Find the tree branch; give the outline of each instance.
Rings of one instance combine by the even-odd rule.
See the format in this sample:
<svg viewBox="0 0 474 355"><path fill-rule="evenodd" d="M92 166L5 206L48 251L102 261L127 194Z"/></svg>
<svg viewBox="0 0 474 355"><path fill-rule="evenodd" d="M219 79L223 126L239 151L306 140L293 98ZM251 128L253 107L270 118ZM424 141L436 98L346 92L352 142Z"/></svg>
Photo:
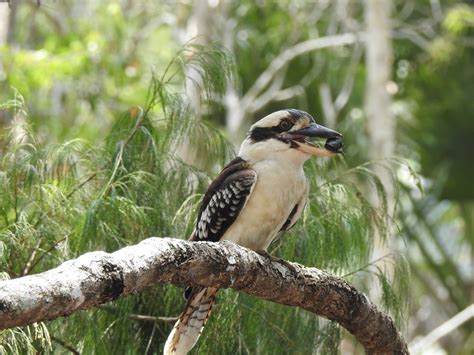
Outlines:
<svg viewBox="0 0 474 355"><path fill-rule="evenodd" d="M425 349L429 348L432 344L436 342L441 338L450 333L460 326L474 317L474 304L472 304L433 330L427 335L413 343L414 344L410 343L410 351L415 354L422 353Z"/></svg>
<svg viewBox="0 0 474 355"><path fill-rule="evenodd" d="M0 330L69 315L77 310L90 308L142 290L157 283L170 283L178 285L228 287L277 303L299 307L339 323L356 337L369 353L408 353L406 344L390 317L377 309L364 295L340 278L315 268L306 268L298 264L274 260L229 242L212 243L163 238L149 238L136 245L127 247L110 254L98 251L85 254L76 259L68 261L56 268L43 273L0 282Z"/></svg>
<svg viewBox="0 0 474 355"><path fill-rule="evenodd" d="M258 78L253 85L247 92L242 99L242 104L245 108L249 107L260 94L270 83L276 74L292 60L299 56L309 52L321 49L353 44L359 41L363 41L364 37L364 33L343 33L345 34L332 35L309 40L297 44L283 51L274 59L272 61L268 67Z"/></svg>

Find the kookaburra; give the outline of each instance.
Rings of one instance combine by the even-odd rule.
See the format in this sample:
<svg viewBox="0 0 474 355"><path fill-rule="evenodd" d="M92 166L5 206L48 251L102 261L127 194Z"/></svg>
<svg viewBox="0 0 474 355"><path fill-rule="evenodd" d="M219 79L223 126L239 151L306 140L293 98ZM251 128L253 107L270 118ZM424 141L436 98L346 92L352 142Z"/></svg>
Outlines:
<svg viewBox="0 0 474 355"><path fill-rule="evenodd" d="M342 134L317 124L310 114L296 109L288 109L271 113L253 125L241 145L238 156L227 165L210 185L201 203L195 228L190 240L195 241L213 241L228 240L256 251L265 250L280 233L289 230L297 221L302 213L308 197L309 184L303 170L304 163L311 155L320 156L330 156L341 151L342 145ZM188 288L186 294L188 300L186 308L175 325L165 344L164 354L186 354L195 344L207 320L218 289L210 287ZM328 138L325 149L314 146L306 140L310 137Z"/></svg>

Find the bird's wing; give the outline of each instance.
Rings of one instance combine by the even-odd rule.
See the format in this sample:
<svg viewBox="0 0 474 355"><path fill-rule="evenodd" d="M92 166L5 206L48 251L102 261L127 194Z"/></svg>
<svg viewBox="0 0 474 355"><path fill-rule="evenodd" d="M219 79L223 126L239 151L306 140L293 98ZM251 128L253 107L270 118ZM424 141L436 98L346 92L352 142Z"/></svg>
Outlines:
<svg viewBox="0 0 474 355"><path fill-rule="evenodd" d="M211 184L203 198L199 211L195 229L191 237L192 241L219 241L229 227L236 219L244 207L253 189L257 178L254 170L250 169L248 164L242 158L236 158L228 164ZM185 296L188 301L185 310L176 323L166 342L164 350L164 355L175 355L187 353L196 343L209 316L217 292L216 288L196 288L186 287Z"/></svg>
<svg viewBox="0 0 474 355"><path fill-rule="evenodd" d="M304 193L298 202L294 207L290 213L286 221L280 230L280 232L288 231L290 229L294 226L301 216L308 199L309 191L309 184L307 180L306 184L306 188Z"/></svg>
<svg viewBox="0 0 474 355"><path fill-rule="evenodd" d="M238 216L243 209L255 185L257 178L256 172L249 167L248 163L241 158L236 158L228 164L211 184L203 198L200 208L194 233L192 235L191 240L196 241L219 241Z"/></svg>

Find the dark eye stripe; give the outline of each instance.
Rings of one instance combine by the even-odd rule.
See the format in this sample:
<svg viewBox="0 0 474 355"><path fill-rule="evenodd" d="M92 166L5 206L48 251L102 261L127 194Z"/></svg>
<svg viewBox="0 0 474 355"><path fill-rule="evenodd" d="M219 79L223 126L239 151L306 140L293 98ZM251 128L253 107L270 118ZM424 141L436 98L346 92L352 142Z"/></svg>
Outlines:
<svg viewBox="0 0 474 355"><path fill-rule="evenodd" d="M285 120L280 122L277 126L269 127L256 127L252 129L249 133L249 135L252 141L255 142L263 141L268 139L275 138L276 134L284 132L290 130L293 125L290 121ZM283 127L283 123L287 124L287 126Z"/></svg>

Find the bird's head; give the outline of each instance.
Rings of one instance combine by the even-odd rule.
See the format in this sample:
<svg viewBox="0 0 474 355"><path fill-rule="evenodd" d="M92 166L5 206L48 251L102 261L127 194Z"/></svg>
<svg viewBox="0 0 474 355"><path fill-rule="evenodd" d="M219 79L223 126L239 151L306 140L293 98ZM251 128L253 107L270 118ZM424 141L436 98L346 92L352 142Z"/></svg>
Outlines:
<svg viewBox="0 0 474 355"><path fill-rule="evenodd" d="M288 109L275 112L263 118L251 126L246 138L242 144L239 154L242 157L252 158L256 159L263 158L274 157L283 155L302 159L303 161L312 156L329 156L342 152L342 134L318 124L311 115L303 111L294 109ZM325 148L321 148L309 142L309 138L322 138L327 139Z"/></svg>

